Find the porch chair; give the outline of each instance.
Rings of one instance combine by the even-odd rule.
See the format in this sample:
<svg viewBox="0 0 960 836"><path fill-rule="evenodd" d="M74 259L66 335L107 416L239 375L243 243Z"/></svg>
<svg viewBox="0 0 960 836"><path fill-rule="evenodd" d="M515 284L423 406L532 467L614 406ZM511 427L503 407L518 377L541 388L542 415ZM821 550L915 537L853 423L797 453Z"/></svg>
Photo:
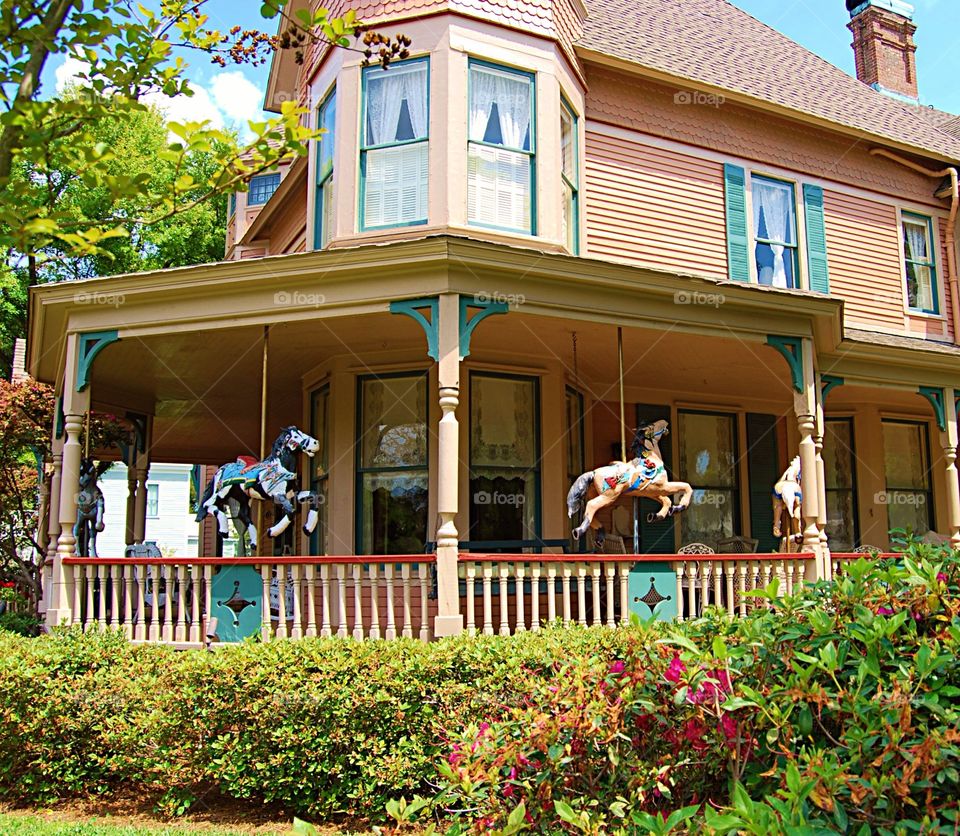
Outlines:
<svg viewBox="0 0 960 836"><path fill-rule="evenodd" d="M759 543L758 539L738 535L718 540L716 546L716 553L723 554L751 554L756 553Z"/></svg>
<svg viewBox="0 0 960 836"><path fill-rule="evenodd" d="M715 550L706 544L699 542L695 542L684 545L678 550L677 554L682 556L709 555L717 554ZM702 589L697 585L700 579L699 566L698 568L697 577L694 581L695 587L695 595L697 602L696 608L697 612L694 614L687 613L686 617L690 617L702 615L705 606ZM683 590L689 589L690 581L685 571L681 583ZM681 611L687 598L685 593L684 601L679 602L679 608Z"/></svg>

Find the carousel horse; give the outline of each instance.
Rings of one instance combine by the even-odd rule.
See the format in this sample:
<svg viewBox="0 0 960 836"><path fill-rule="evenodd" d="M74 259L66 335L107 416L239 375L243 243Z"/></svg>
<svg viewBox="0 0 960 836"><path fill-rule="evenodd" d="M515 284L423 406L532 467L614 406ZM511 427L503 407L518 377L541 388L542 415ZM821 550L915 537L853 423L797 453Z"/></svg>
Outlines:
<svg viewBox="0 0 960 836"><path fill-rule="evenodd" d="M785 511L788 519L789 535L785 538L789 547L789 542L798 543L802 542L801 504L802 498L801 483L801 466L800 457L796 456L773 487L773 536L781 538L781 529L782 517Z"/></svg>
<svg viewBox="0 0 960 836"><path fill-rule="evenodd" d="M113 462L101 462L96 465L92 459L84 457L81 461L79 483L79 491L77 495L77 520L72 531L76 540L77 556L98 558L96 546L97 534L105 529L104 520L105 504L103 495L97 481L111 466Z"/></svg>
<svg viewBox="0 0 960 836"><path fill-rule="evenodd" d="M252 520L250 503L251 499L272 500L282 509L284 516L266 532L270 538L277 537L288 528L297 510L295 503L309 503L309 511L302 530L308 535L312 534L319 518L317 495L311 491L298 490L297 458L300 451L311 457L320 449L319 441L291 425L283 430L274 443L270 454L262 462L250 457L241 457L220 467L210 481L199 504L196 519L199 523L207 516L212 514L217 518L220 534L228 534L227 508L237 522L242 545L244 532L249 532L251 552L256 549L258 534Z"/></svg>
<svg viewBox="0 0 960 836"><path fill-rule="evenodd" d="M623 495L649 498L661 502L661 509L650 518L659 521L687 508L693 496L693 489L687 482L669 480L659 448L660 438L668 434L668 422L662 419L649 424L643 424L636 430L631 450L635 458L628 462L615 461L609 465L582 474L571 487L567 497L568 517L573 518L584 498L593 490L595 496L587 502L583 521L573 532L574 539L579 539L590 527L597 531L595 546L599 552L602 548L606 533L595 516L600 510L615 503ZM679 503L674 504L673 497L682 493Z"/></svg>

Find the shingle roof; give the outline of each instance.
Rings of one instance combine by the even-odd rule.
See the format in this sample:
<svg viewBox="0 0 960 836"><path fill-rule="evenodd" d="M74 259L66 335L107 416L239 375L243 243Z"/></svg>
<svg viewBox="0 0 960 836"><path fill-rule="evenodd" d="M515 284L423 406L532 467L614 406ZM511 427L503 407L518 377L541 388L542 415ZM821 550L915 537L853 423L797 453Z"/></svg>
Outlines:
<svg viewBox="0 0 960 836"><path fill-rule="evenodd" d="M960 160L960 139L919 115L916 108L881 94L725 0L587 0L589 12L579 46L691 81L734 92L916 148L953 161Z"/></svg>

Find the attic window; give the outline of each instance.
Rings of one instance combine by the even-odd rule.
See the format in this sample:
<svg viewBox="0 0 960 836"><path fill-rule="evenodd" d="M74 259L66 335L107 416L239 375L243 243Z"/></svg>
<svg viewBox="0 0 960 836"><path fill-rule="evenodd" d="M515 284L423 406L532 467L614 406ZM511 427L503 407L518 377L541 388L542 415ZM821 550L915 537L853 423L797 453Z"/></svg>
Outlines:
<svg viewBox="0 0 960 836"><path fill-rule="evenodd" d="M278 188L280 184L280 173L271 173L254 176L250 179L247 205L260 205L266 203Z"/></svg>

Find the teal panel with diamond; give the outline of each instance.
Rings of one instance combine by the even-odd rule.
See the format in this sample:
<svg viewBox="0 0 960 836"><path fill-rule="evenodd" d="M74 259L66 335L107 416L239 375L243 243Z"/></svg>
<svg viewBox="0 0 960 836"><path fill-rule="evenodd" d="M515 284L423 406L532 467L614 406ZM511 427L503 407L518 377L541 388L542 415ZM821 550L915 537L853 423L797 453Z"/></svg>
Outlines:
<svg viewBox="0 0 960 836"><path fill-rule="evenodd" d="M635 614L642 620L649 620L653 614L658 620L671 621L677 617L676 584L676 573L669 563L656 561L635 563L629 573L628 586L629 607L631 614Z"/></svg>
<svg viewBox="0 0 960 836"><path fill-rule="evenodd" d="M220 567L212 579L211 592L211 616L217 618L217 636L221 642L239 642L250 636L258 634L261 628L263 588L261 575L255 567L248 565Z"/></svg>

